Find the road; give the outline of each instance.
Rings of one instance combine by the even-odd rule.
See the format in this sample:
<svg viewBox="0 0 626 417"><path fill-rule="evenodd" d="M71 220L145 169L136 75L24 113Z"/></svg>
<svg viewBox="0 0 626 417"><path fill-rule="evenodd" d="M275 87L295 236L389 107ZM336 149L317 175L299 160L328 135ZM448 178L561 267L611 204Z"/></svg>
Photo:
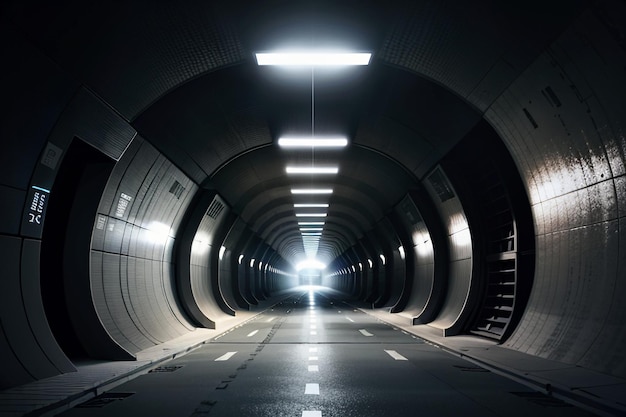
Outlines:
<svg viewBox="0 0 626 417"><path fill-rule="evenodd" d="M69 417L94 416L209 417L306 417L455 416L472 417L507 416L591 416L588 412L544 395L448 353L410 334L382 322L334 298L331 293L311 290L298 292L243 324L217 337L191 352L124 384L96 399L60 414Z"/></svg>

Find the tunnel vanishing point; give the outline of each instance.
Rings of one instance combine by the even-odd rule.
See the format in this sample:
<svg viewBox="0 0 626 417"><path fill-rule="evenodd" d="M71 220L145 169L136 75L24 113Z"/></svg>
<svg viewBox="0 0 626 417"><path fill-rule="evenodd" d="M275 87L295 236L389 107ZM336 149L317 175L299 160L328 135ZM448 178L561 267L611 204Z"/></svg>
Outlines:
<svg viewBox="0 0 626 417"><path fill-rule="evenodd" d="M75 371L83 360L134 361L139 353L202 328L220 330L221 323L243 311L253 311L299 285L321 285L341 292L347 302L394 318L445 341L461 336L493 340L501 349L613 379L615 393L626 394L626 4L619 0L527 1L245 2L229 1L58 3L3 2L1 6L2 110L0 161L0 389L7 390ZM368 61L361 65L262 65L258 53L293 52L368 52Z"/></svg>

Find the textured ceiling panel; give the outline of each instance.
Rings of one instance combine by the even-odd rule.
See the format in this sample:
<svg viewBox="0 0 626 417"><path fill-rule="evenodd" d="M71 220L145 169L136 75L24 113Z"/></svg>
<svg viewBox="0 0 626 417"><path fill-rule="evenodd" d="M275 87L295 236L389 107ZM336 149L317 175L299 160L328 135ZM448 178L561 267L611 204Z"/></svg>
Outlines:
<svg viewBox="0 0 626 417"><path fill-rule="evenodd" d="M59 62L94 89L103 98L129 120L133 119L155 100L174 87L205 72L210 71L242 61L246 55L236 33L212 2L196 1L176 2L135 2L77 5L72 3L43 6L31 3L15 7L14 18L31 30L29 35Z"/></svg>
<svg viewBox="0 0 626 417"><path fill-rule="evenodd" d="M264 145L268 143L271 136L267 122L264 118L260 108L255 107L242 110L229 116L229 123L237 136L243 144L244 149L249 149Z"/></svg>
<svg viewBox="0 0 626 417"><path fill-rule="evenodd" d="M226 71L219 71L197 79L184 85L168 94L142 114L134 123L137 129L143 132L160 149L164 151L174 142L188 156L178 155L176 162L185 170L184 160L190 159L206 173L210 175L226 162L247 150L271 142L269 131L254 81L255 77L254 67L243 65Z"/></svg>
<svg viewBox="0 0 626 417"><path fill-rule="evenodd" d="M558 35L586 3L582 0L564 3L535 1L514 3L489 1L479 2L445 2L433 0L406 3L397 9L397 18L390 28L377 58L421 74L440 83L471 102L481 110L485 110L543 49L551 41Z"/></svg>
<svg viewBox="0 0 626 417"><path fill-rule="evenodd" d="M291 205L286 207L284 206L271 210L258 212L259 216L255 218L255 225L259 228L255 230L264 240L269 234L273 233L277 227L281 227L286 225L290 228L284 230L290 232L299 231L299 227L296 222L293 213L293 206Z"/></svg>

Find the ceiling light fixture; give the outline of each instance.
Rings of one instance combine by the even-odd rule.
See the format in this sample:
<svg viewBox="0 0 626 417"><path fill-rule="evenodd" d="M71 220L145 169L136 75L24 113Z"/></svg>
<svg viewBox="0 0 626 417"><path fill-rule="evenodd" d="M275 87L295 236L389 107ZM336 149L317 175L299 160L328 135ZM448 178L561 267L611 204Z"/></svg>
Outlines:
<svg viewBox="0 0 626 417"><path fill-rule="evenodd" d="M286 174L337 174L339 169L336 167L312 167L310 166L306 167L286 166Z"/></svg>
<svg viewBox="0 0 626 417"><path fill-rule="evenodd" d="M328 208L329 206L329 204L321 203L320 204L316 203L307 203L305 204L294 204L294 208Z"/></svg>
<svg viewBox="0 0 626 417"><path fill-rule="evenodd" d="M348 139L341 137L334 137L322 138L307 136L303 137L282 137L278 139L278 145L283 148L310 148L315 147L332 148L345 147L348 143Z"/></svg>
<svg viewBox="0 0 626 417"><path fill-rule="evenodd" d="M328 215L325 213L295 213L296 217L325 217Z"/></svg>
<svg viewBox="0 0 626 417"><path fill-rule="evenodd" d="M291 193L294 194L332 194L333 190L331 189L311 189L308 188L304 189L291 189Z"/></svg>
<svg viewBox="0 0 626 417"><path fill-rule="evenodd" d="M298 225L301 226L320 226L325 224L325 222L298 222Z"/></svg>
<svg viewBox="0 0 626 417"><path fill-rule="evenodd" d="M303 232L310 231L321 231L324 229L322 228L300 228L299 230Z"/></svg>
<svg viewBox="0 0 626 417"><path fill-rule="evenodd" d="M327 52L318 51L314 52L283 52L255 53L258 66L305 66L309 67L314 66L365 66L369 64L371 57L371 53L361 52L362 53L348 52Z"/></svg>

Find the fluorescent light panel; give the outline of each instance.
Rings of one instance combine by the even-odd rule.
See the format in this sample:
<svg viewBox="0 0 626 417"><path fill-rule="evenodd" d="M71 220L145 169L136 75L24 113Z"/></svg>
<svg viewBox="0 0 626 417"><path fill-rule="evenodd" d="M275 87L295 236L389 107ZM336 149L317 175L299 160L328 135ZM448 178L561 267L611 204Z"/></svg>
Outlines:
<svg viewBox="0 0 626 417"><path fill-rule="evenodd" d="M331 189L291 189L291 193L294 194L332 194L333 190Z"/></svg>
<svg viewBox="0 0 626 417"><path fill-rule="evenodd" d="M295 213L296 217L325 217L328 215L325 213Z"/></svg>
<svg viewBox="0 0 626 417"><path fill-rule="evenodd" d="M283 52L255 53L258 65L263 66L363 66L369 64L371 57L371 53L339 52L330 52L317 51L313 52Z"/></svg>
<svg viewBox="0 0 626 417"><path fill-rule="evenodd" d="M301 226L321 226L325 224L325 222L298 222L298 225Z"/></svg>
<svg viewBox="0 0 626 417"><path fill-rule="evenodd" d="M321 231L324 229L322 228L300 228L299 230L303 232L310 231Z"/></svg>
<svg viewBox="0 0 626 417"><path fill-rule="evenodd" d="M338 167L306 167L286 166L286 173L291 175L304 174L338 174Z"/></svg>
<svg viewBox="0 0 626 417"><path fill-rule="evenodd" d="M349 141L343 137L335 137L319 138L308 136L303 137L281 137L278 141L278 146L286 148L299 148L322 147L330 148L337 147L346 147Z"/></svg>
<svg viewBox="0 0 626 417"><path fill-rule="evenodd" d="M319 203L321 204L315 203L308 203L306 204L294 204L294 208L328 208L329 206L329 204Z"/></svg>

